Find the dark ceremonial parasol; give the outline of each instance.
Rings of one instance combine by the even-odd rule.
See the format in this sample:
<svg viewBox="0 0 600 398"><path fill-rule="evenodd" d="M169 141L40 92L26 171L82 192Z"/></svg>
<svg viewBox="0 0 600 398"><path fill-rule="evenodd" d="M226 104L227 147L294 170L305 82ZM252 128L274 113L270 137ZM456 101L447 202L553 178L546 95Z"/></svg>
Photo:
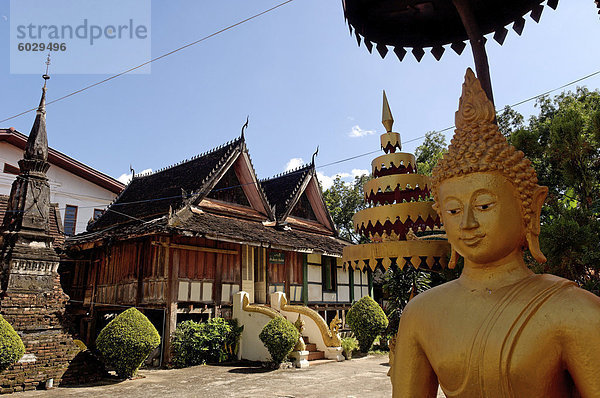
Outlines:
<svg viewBox="0 0 600 398"><path fill-rule="evenodd" d="M466 46L465 41L469 39L472 49L477 75L488 97L493 101L492 89L488 62L485 47L485 35L494 33L493 38L502 45L508 32L507 26L512 24L512 29L520 36L525 24L525 17L528 13L538 23L545 5L555 10L559 0L366 0L342 0L346 19L359 44L362 40L370 53L374 46L381 56L386 57L390 45L401 62L410 48L415 58L420 61L424 55L426 48L431 48L431 53L439 61L445 50L444 45L449 45L459 56Z"/></svg>

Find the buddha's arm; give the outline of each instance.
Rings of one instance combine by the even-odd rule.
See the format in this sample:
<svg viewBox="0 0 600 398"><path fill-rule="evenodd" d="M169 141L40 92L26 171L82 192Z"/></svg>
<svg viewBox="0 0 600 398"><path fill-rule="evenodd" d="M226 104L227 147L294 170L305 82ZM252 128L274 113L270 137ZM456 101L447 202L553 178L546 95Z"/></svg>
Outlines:
<svg viewBox="0 0 600 398"><path fill-rule="evenodd" d="M582 398L600 398L600 298L588 292L574 288L576 298L570 302L573 307L569 308L568 323L564 325L563 336L563 359L570 374Z"/></svg>
<svg viewBox="0 0 600 398"><path fill-rule="evenodd" d="M437 396L438 380L418 340L418 332L417 323L414 318L415 313L407 307L401 317L399 329L395 345L394 363L392 365L391 379L393 387L393 398L434 398Z"/></svg>

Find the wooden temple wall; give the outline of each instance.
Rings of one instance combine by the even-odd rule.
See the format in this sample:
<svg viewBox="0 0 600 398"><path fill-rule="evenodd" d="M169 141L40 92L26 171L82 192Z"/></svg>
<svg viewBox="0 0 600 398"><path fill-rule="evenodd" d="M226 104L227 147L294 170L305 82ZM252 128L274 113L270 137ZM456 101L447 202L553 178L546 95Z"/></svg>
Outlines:
<svg viewBox="0 0 600 398"><path fill-rule="evenodd" d="M242 271L242 245L234 243L219 242L203 238L177 236L171 243L172 252L171 257L176 263L174 267L178 270L177 275L178 280L176 298L178 302L217 304L231 304L233 295L241 289Z"/></svg>
<svg viewBox="0 0 600 398"><path fill-rule="evenodd" d="M302 301L303 275L304 253L273 250L269 250L267 258L268 288L268 293L270 294L277 291L284 292L291 302L298 302Z"/></svg>

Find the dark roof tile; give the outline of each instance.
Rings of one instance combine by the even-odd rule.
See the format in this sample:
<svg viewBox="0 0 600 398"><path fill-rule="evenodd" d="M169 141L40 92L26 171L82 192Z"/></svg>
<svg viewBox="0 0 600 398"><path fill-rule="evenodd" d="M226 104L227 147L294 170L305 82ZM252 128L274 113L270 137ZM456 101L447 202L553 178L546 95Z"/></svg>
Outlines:
<svg viewBox="0 0 600 398"><path fill-rule="evenodd" d="M262 180L261 183L266 194L270 204L275 206L277 220L281 220L282 216L285 214L292 199L309 172L315 167L311 164L309 164L299 168L269 179Z"/></svg>
<svg viewBox="0 0 600 398"><path fill-rule="evenodd" d="M182 206L185 196L201 190L209 176L220 166L222 161L243 141L239 138L231 142L206 153L171 167L143 176L137 176L129 183L125 189L99 218L88 227L88 231L96 231L120 224L131 222L137 219L151 219L167 213L171 207L174 211Z"/></svg>
<svg viewBox="0 0 600 398"><path fill-rule="evenodd" d="M302 252L316 252L341 257L343 248L350 243L336 237L318 234L292 229L283 229L266 226L261 222L205 213L193 215L185 220L178 223L176 227L169 227L167 217L163 217L146 224L132 224L99 232L90 232L81 234L68 238L66 245L68 246L107 239L121 240L140 235L162 233L176 233L183 231L216 240L228 240L246 244L250 244Z"/></svg>

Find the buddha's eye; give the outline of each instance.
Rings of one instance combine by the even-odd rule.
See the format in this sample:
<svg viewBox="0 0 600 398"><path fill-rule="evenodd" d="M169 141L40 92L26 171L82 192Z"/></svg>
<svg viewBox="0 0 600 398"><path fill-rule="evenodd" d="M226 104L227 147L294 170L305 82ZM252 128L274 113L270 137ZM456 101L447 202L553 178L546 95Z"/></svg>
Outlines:
<svg viewBox="0 0 600 398"><path fill-rule="evenodd" d="M486 203L484 204L480 204L475 206L477 209L482 210L487 210L493 207L495 203Z"/></svg>
<svg viewBox="0 0 600 398"><path fill-rule="evenodd" d="M461 210L457 208L455 209L448 209L447 212L448 213L452 215L455 215L459 213L460 211Z"/></svg>

